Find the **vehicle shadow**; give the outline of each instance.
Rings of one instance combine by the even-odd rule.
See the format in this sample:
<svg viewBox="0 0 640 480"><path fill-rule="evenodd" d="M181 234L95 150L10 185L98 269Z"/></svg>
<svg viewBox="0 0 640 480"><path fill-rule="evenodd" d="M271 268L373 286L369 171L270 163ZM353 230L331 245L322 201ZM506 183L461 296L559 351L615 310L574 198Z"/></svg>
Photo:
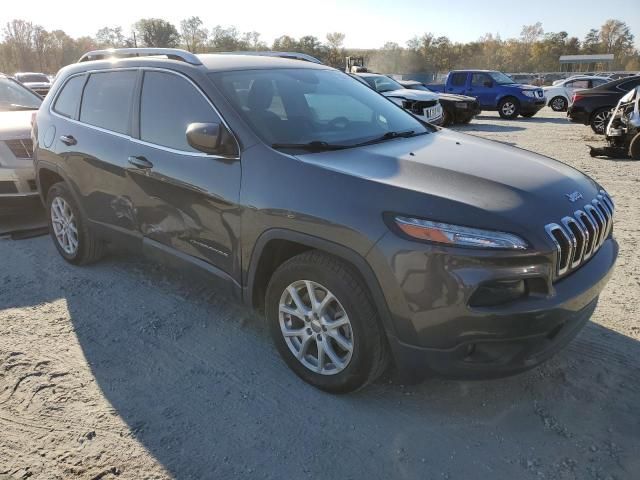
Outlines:
<svg viewBox="0 0 640 480"><path fill-rule="evenodd" d="M292 374L276 354L260 317L205 284L120 252L89 268L74 268L63 263L47 239L31 239L48 255L35 266L41 277L32 292L22 292L22 272L15 274L14 286L0 295L0 309L40 304L64 297L71 323L99 388L134 436L174 478L366 478L370 479L469 478L488 477L510 479L531 475L540 478L628 478L638 468L640 384L640 342L593 323L564 351L546 364L528 373L502 380L466 382L431 379L410 387L382 381L354 394L334 397L308 386Z"/></svg>

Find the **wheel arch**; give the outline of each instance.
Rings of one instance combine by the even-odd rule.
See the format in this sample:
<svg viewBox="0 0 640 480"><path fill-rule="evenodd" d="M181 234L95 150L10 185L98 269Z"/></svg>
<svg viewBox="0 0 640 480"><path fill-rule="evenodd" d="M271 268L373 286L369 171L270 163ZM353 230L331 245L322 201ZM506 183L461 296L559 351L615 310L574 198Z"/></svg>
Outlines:
<svg viewBox="0 0 640 480"><path fill-rule="evenodd" d="M318 250L335 256L350 265L363 281L368 289L387 334L395 335L390 312L380 285L372 268L363 256L349 248L331 241L304 233L285 229L270 229L261 234L254 246L246 273L246 279L243 283L243 299L244 303L260 311L264 308L264 296L269 280L279 265L293 256L308 250Z"/></svg>
<svg viewBox="0 0 640 480"><path fill-rule="evenodd" d="M73 196L76 203L82 214L86 216L83 206L75 189L70 181L64 171L55 164L43 161L38 161L36 169L36 181L42 202L46 205L47 194L49 190L55 183L64 182L68 186L70 191Z"/></svg>

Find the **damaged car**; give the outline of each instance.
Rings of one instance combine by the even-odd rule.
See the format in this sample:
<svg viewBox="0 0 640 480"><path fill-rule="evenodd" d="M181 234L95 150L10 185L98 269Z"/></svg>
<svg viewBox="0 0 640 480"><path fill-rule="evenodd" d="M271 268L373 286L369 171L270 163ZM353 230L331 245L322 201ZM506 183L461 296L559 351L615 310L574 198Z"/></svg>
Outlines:
<svg viewBox="0 0 640 480"><path fill-rule="evenodd" d="M600 148L591 147L591 157L597 157L602 156L614 158L630 158L634 160L640 160L640 86L630 91L622 97L613 111L606 128L606 136L607 146Z"/></svg>
<svg viewBox="0 0 640 480"><path fill-rule="evenodd" d="M473 118L481 113L481 109L478 100L474 97L465 95L441 93L437 95L443 110L443 119L441 125L446 126L459 123L466 124L470 122ZM420 82L413 80L398 81L404 88L414 90L431 92L427 86Z"/></svg>
<svg viewBox="0 0 640 480"><path fill-rule="evenodd" d="M429 91L411 90L406 88L395 80L382 74L368 73L357 73L351 75L365 82L368 86L389 99L421 120L425 121L432 124L439 125L443 124L443 108L440 102L437 94Z"/></svg>

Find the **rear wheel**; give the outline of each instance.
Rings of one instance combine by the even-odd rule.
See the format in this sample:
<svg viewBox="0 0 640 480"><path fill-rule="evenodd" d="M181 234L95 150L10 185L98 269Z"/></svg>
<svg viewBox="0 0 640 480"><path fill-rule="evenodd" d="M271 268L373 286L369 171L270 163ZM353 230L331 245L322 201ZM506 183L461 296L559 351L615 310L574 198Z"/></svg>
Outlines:
<svg viewBox="0 0 640 480"><path fill-rule="evenodd" d="M629 150L629 156L634 160L640 160L640 133L637 133L630 143Z"/></svg>
<svg viewBox="0 0 640 480"><path fill-rule="evenodd" d="M375 308L366 287L351 266L332 256L316 251L311 251L295 256L280 266L273 275L267 289L265 306L270 333L280 354L291 369L301 378L317 388L334 393L343 393L357 390L380 376L384 371L388 362L386 341Z"/></svg>
<svg viewBox="0 0 640 480"><path fill-rule="evenodd" d="M506 97L499 102L498 107L498 111L500 116L505 119L514 119L518 116L520 109L520 105L517 99L512 97Z"/></svg>
<svg viewBox="0 0 640 480"><path fill-rule="evenodd" d="M47 195L47 214L50 234L55 245L62 257L70 263L77 265L88 264L96 261L104 255L104 244L87 226L66 183L61 182L52 186Z"/></svg>
<svg viewBox="0 0 640 480"><path fill-rule="evenodd" d="M595 134L603 135L611 115L611 108L603 108L598 110L593 113L590 121L590 125Z"/></svg>
<svg viewBox="0 0 640 480"><path fill-rule="evenodd" d="M553 111L559 112L566 111L568 106L568 100L561 96L557 96L557 97L552 98L549 104Z"/></svg>

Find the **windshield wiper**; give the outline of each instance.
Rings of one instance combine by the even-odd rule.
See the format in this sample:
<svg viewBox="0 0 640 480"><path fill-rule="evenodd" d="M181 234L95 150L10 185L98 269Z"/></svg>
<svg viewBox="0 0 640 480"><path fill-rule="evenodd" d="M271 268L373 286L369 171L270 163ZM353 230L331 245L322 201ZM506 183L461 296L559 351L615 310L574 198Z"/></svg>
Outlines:
<svg viewBox="0 0 640 480"><path fill-rule="evenodd" d="M339 150L349 148L352 146L346 145L331 144L323 141L310 141L312 142L298 144L292 143L277 143L271 144L272 148L279 149L297 149L306 150L314 152L327 151Z"/></svg>
<svg viewBox="0 0 640 480"><path fill-rule="evenodd" d="M382 142L388 140L398 138L406 138L419 135L425 134L430 132L426 131L421 133L417 133L413 130L408 130L400 132L394 131L390 131L381 136L368 141L357 144L356 146L362 146L369 145Z"/></svg>

